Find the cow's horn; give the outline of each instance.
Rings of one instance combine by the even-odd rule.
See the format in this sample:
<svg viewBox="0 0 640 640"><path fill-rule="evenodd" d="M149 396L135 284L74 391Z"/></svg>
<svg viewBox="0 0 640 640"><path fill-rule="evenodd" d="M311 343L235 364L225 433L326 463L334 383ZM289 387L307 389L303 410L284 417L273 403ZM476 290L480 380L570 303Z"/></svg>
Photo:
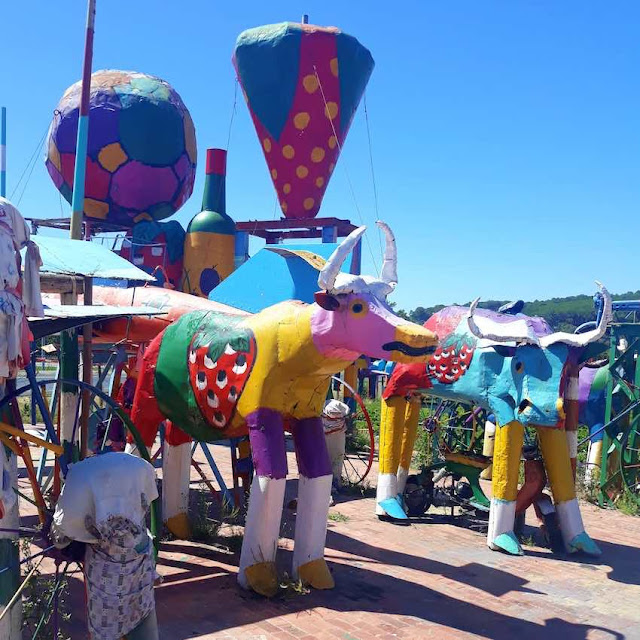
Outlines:
<svg viewBox="0 0 640 640"><path fill-rule="evenodd" d="M340 271L342 265L357 243L366 229L366 226L361 226L350 233L334 251L319 274L318 281L319 288L322 290L330 291L334 288L335 281Z"/></svg>
<svg viewBox="0 0 640 640"><path fill-rule="evenodd" d="M555 343L561 342L572 347L583 347L590 343L598 340L605 334L608 325L612 317L612 303L610 294L607 290L600 282L596 281L604 300L603 311L598 326L593 330L577 334L562 332L556 332L540 338L540 343L542 347L547 347Z"/></svg>
<svg viewBox="0 0 640 640"><path fill-rule="evenodd" d="M392 288L396 287L398 281L397 270L397 249L394 235L389 226L384 221L377 221L376 223L380 229L384 232L386 239L385 253L381 273L381 279Z"/></svg>
<svg viewBox="0 0 640 640"><path fill-rule="evenodd" d="M469 310L467 318L468 325L472 334L478 338L500 343L506 342L527 343L537 345L539 344L538 338L532 333L525 320L521 319L503 323L499 323L485 317L478 317L477 322L474 313L480 298L476 298L471 304ZM482 323L483 327L482 329L478 323Z"/></svg>

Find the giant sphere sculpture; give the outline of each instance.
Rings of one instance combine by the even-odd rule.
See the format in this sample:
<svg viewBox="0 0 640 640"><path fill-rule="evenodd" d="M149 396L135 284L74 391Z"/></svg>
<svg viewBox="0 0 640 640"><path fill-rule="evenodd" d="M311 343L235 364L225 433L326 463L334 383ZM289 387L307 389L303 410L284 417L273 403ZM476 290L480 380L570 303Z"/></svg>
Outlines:
<svg viewBox="0 0 640 640"><path fill-rule="evenodd" d="M177 92L166 82L154 76L128 71L105 70L92 73L90 101L88 145L85 189L84 214L87 218L129 227L143 220L159 220L169 217L183 205L192 193L197 159L195 131L190 114ZM67 89L57 107L48 133L46 165L51 178L64 198L71 203L81 85L79 81Z"/></svg>

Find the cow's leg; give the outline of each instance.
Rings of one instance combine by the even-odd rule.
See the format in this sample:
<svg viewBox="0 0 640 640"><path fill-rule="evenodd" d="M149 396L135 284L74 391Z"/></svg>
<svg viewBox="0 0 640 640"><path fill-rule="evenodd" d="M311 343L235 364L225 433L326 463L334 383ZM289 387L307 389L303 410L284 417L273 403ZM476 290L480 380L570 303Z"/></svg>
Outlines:
<svg viewBox="0 0 640 640"><path fill-rule="evenodd" d="M259 409L247 418L255 474L251 487L248 510L241 553L238 581L242 587L252 589L263 596L272 597L277 592L278 584L275 562L283 504L287 470L287 464L282 417L279 413L266 409Z"/></svg>
<svg viewBox="0 0 640 640"><path fill-rule="evenodd" d="M151 342L143 355L134 396L130 417L139 432L146 446L149 450L155 441L160 424L165 418L159 408L155 395L154 381L156 364L163 334L160 334ZM130 453L137 453L137 449L129 433L126 451Z"/></svg>
<svg viewBox="0 0 640 640"><path fill-rule="evenodd" d="M190 482L191 446L192 438L167 419L163 452L163 476L162 509L164 522L171 533L179 539L189 539L191 535L191 530L188 518L189 490Z"/></svg>
<svg viewBox="0 0 640 640"><path fill-rule="evenodd" d="M332 478L332 472L321 418L310 418L296 421L292 426L299 474L297 508L293 562L293 575L299 578L304 583L318 589L332 589L335 584L324 558L327 524Z"/></svg>
<svg viewBox="0 0 640 640"><path fill-rule="evenodd" d="M415 444L419 420L421 405L421 397L412 395L408 402L406 403L405 420L402 439L400 459L397 474L397 493L400 497L403 495L411 464L412 456Z"/></svg>
<svg viewBox="0 0 640 640"><path fill-rule="evenodd" d="M514 421L502 426L498 426L495 435L492 482L492 498L491 502L487 543L491 549L504 551L513 555L522 555L522 549L514 533L516 505L520 459L524 438L524 429L521 423Z"/></svg>
<svg viewBox="0 0 640 640"><path fill-rule="evenodd" d="M547 473L556 505L558 520L565 546L571 554L580 551L593 556L598 556L602 553L597 545L585 532L576 495L569 448L564 430L540 427L538 431L538 435Z"/></svg>
<svg viewBox="0 0 640 640"><path fill-rule="evenodd" d="M396 520L406 520L407 516L397 498L398 494L397 474L399 467L403 436L407 411L407 402L404 396L395 396L381 401L381 415L379 461L379 470L376 499L376 515L390 517Z"/></svg>

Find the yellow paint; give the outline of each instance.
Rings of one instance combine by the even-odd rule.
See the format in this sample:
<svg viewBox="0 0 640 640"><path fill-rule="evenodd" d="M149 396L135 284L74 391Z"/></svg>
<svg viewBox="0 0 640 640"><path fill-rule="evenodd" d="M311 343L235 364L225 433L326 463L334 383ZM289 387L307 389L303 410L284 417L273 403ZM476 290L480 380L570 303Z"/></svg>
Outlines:
<svg viewBox="0 0 640 640"><path fill-rule="evenodd" d="M560 420L564 420L566 418L566 414L564 408L564 403L562 398L558 398L556 401L556 409L559 415Z"/></svg>
<svg viewBox="0 0 640 640"><path fill-rule="evenodd" d="M444 454L445 460L462 464L476 468L486 470L488 463L468 455L458 452L448 452Z"/></svg>
<svg viewBox="0 0 640 640"><path fill-rule="evenodd" d="M335 165L334 163L330 163L328 170L328 171L330 175L333 171L335 167Z"/></svg>
<svg viewBox="0 0 640 640"><path fill-rule="evenodd" d="M278 174L277 169L273 168L271 171L271 175L273 180L276 180L278 176Z"/></svg>
<svg viewBox="0 0 640 640"><path fill-rule="evenodd" d="M315 183L318 188L321 188L324 184L324 178L321 176L316 179Z"/></svg>
<svg viewBox="0 0 640 640"><path fill-rule="evenodd" d="M116 171L119 167L127 161L128 157L124 150L118 142L104 146L98 154L98 161L103 168L112 173Z"/></svg>
<svg viewBox="0 0 640 640"><path fill-rule="evenodd" d="M324 158L325 156L325 152L323 148L319 147L314 147L314 148L311 153L311 158L312 162L317 163L321 162Z"/></svg>
<svg viewBox="0 0 640 640"><path fill-rule="evenodd" d="M521 452L524 440L524 427L519 421L513 421L505 425L497 427L494 447L493 470L492 489L493 497L503 500L514 501L517 496L519 471Z"/></svg>
<svg viewBox="0 0 640 640"><path fill-rule="evenodd" d="M291 192L291 187L290 183L285 183L283 186L283 192L286 196L287 195Z"/></svg>
<svg viewBox="0 0 640 640"><path fill-rule="evenodd" d="M317 77L313 74L309 74L304 77L302 82L304 87L307 92L311 94L315 92L318 88L318 82Z"/></svg>
<svg viewBox="0 0 640 640"><path fill-rule="evenodd" d="M59 152L52 137L49 142L48 155L49 159L59 172L61 172L61 161Z"/></svg>
<svg viewBox="0 0 640 640"><path fill-rule="evenodd" d="M191 117L187 111L184 118L184 127L186 146L186 150L190 160L195 165L197 161L197 150L194 124Z"/></svg>
<svg viewBox="0 0 640 640"><path fill-rule="evenodd" d="M354 389L356 389L358 381L357 374L357 366L354 364L344 370L344 382ZM344 398L348 398L353 397L352 393L346 385L344 388Z"/></svg>
<svg viewBox="0 0 640 640"><path fill-rule="evenodd" d="M312 209L315 203L314 199L310 197L304 199L303 204L304 209L308 211Z"/></svg>
<svg viewBox="0 0 640 640"><path fill-rule="evenodd" d="M107 215L109 211L109 207L108 203L93 199L89 198L85 198L84 203L84 211L87 216L93 218L106 219Z"/></svg>
<svg viewBox="0 0 640 640"><path fill-rule="evenodd" d="M330 65L331 73L336 77L338 77L339 70L338 65L338 59L333 57L330 61Z"/></svg>
<svg viewBox="0 0 640 640"><path fill-rule="evenodd" d="M293 121L294 125L297 129L301 130L305 129L308 125L310 121L310 115L306 112L298 112L294 117Z"/></svg>
<svg viewBox="0 0 640 640"><path fill-rule="evenodd" d="M283 156L287 159L291 159L295 156L295 152L294 148L290 145L285 145L282 150L282 152Z"/></svg>
<svg viewBox="0 0 640 640"><path fill-rule="evenodd" d="M417 434L421 404L420 397L416 396L406 403L405 422L403 433L399 465L404 469L409 470L411 465L411 460Z"/></svg>
<svg viewBox="0 0 640 640"><path fill-rule="evenodd" d="M337 116L338 112L338 106L336 102L331 101L326 103L325 110L325 114L328 119L333 120Z"/></svg>
<svg viewBox="0 0 640 640"><path fill-rule="evenodd" d="M208 297L200 288L200 275L205 268L214 268L217 272L221 281L230 275L234 269L235 237L231 235L206 232L192 232L186 234L184 248L184 274L182 288L184 292L191 293L203 297Z"/></svg>
<svg viewBox="0 0 640 640"><path fill-rule="evenodd" d="M288 417L299 419L319 416L324 405L331 375L346 368L351 362L347 360L325 358L316 348L311 333L311 317L314 306L284 302L266 309L258 315L246 318L244 322L254 333L258 346L258 350L251 377L252 384L247 386L240 397L232 424L232 429L241 426L248 415L258 408L272 409Z"/></svg>
<svg viewBox="0 0 640 640"><path fill-rule="evenodd" d="M134 217L133 221L137 223L144 220L147 221L153 221L153 219L151 215L146 212L144 212Z"/></svg>
<svg viewBox="0 0 640 640"><path fill-rule="evenodd" d="M335 136L333 135L329 137L328 144L328 145L330 149L334 149L335 148L337 144L337 140Z"/></svg>
<svg viewBox="0 0 640 640"><path fill-rule="evenodd" d="M335 587L335 582L323 557L304 564L298 568L298 577L303 583L317 589L331 589Z"/></svg>
<svg viewBox="0 0 640 640"><path fill-rule="evenodd" d="M54 453L58 457L62 456L63 450L62 445L57 445L46 441L36 436L8 424L0 422L0 430L15 437L21 438L29 442L38 446L43 447Z"/></svg>
<svg viewBox="0 0 640 640"><path fill-rule="evenodd" d="M401 453L405 419L407 411L407 402L403 396L394 396L390 398L381 400L381 413L379 459L379 469L380 473L389 473L393 474L397 473Z"/></svg>
<svg viewBox="0 0 640 640"><path fill-rule="evenodd" d="M263 147L266 153L267 151L267 153L271 152L272 147L270 139L266 138L263 141Z"/></svg>
<svg viewBox="0 0 640 640"><path fill-rule="evenodd" d="M245 575L250 588L257 593L266 597L272 597L278 592L278 580L275 562L261 562L249 566L245 570Z"/></svg>
<svg viewBox="0 0 640 640"><path fill-rule="evenodd" d="M282 212L286 214L288 209L288 205L286 201L281 201L280 205L281 205Z"/></svg>
<svg viewBox="0 0 640 640"><path fill-rule="evenodd" d="M298 178L302 179L306 178L309 172L307 167L303 165L299 165L296 169L296 174Z"/></svg>
<svg viewBox="0 0 640 640"><path fill-rule="evenodd" d="M556 504L576 498L575 487L565 430L561 429L539 427L537 430L541 451L544 459L545 467L554 498Z"/></svg>
<svg viewBox="0 0 640 640"><path fill-rule="evenodd" d="M169 531L178 539L187 540L191 538L191 529L187 514L185 513L180 513L167 519L165 523Z"/></svg>

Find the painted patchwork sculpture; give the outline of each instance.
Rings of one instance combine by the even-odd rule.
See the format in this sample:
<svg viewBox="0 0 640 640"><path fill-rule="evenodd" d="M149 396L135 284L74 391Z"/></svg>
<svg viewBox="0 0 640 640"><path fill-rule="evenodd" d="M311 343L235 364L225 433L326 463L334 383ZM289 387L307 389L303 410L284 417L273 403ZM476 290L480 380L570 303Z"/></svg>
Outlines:
<svg viewBox="0 0 640 640"><path fill-rule="evenodd" d="M481 405L495 414L499 426L495 436L493 475L493 497L491 503L488 537L489 548L519 555L523 552L513 531L515 518L519 468L525 426L535 426L554 498L560 527L565 545L570 552L582 551L597 556L601 552L584 530L576 494L571 459L575 458L576 432L565 430L565 409L570 400L577 400L577 381L579 365L587 344L600 339L605 333L611 314L611 299L605 288L599 285L604 301L603 313L597 328L582 334L554 333L542 318L503 314L476 308L477 300L469 307L448 307L434 314L423 326L439 335L440 340L437 350L428 364L397 365L384 393L380 449L380 474L378 479L376 514L396 518L406 518L397 498L403 493L416 434L418 415L413 397L418 392Z"/></svg>
<svg viewBox="0 0 640 640"><path fill-rule="evenodd" d="M380 278L342 274L339 269L364 232L364 226L351 233L325 263L318 277L319 289L314 304L291 301L280 303L252 316L240 318L212 312L197 311L181 317L154 340L145 353L131 416L149 447L154 441L159 423L168 417L167 441L180 444L175 434L177 424L191 438L209 442L248 433L256 472L253 482L240 561L239 584L267 596L275 594L278 585L275 563L287 470L287 462L283 429L285 422L293 435L300 475L293 564L294 574L314 588L331 588L334 583L323 556L332 474L320 417L332 375L342 370L364 353L375 358L388 358L403 362L426 362L438 341L433 332L395 316L385 300L397 284L395 239L385 223L378 223L386 235L386 250Z"/></svg>

